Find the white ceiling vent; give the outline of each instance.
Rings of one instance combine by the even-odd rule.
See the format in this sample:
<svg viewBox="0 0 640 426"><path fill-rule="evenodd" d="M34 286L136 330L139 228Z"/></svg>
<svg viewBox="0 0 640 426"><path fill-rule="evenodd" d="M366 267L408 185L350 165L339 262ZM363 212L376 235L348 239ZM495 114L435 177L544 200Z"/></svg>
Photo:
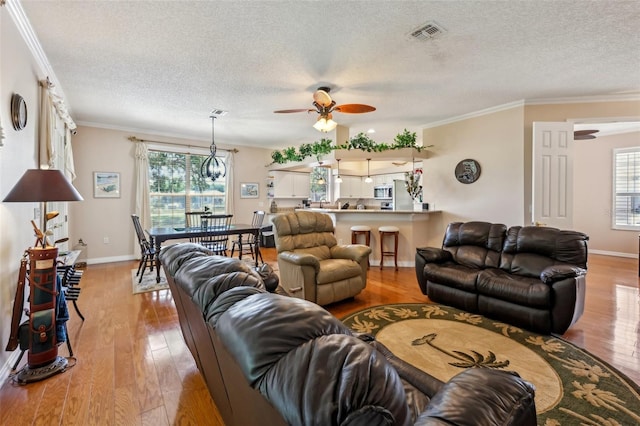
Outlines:
<svg viewBox="0 0 640 426"><path fill-rule="evenodd" d="M219 109L213 109L210 113L210 117L219 117L224 116L228 114L228 111L223 110Z"/></svg>
<svg viewBox="0 0 640 426"><path fill-rule="evenodd" d="M424 41L433 39L439 37L447 31L441 26L433 21L429 21L410 32L409 36L414 39Z"/></svg>

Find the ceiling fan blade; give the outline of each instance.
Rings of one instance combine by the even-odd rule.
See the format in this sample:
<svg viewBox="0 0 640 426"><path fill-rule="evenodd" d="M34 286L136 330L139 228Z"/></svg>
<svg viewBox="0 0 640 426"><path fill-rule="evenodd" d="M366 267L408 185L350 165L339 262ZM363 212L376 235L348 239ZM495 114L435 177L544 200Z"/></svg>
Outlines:
<svg viewBox="0 0 640 426"><path fill-rule="evenodd" d="M574 140L584 140L595 139L596 137L595 135L587 134L583 135L576 135L574 136Z"/></svg>
<svg viewBox="0 0 640 426"><path fill-rule="evenodd" d="M574 136L580 136L591 135L591 134L599 132L599 130L578 130L574 131Z"/></svg>
<svg viewBox="0 0 640 426"><path fill-rule="evenodd" d="M313 97L314 101L319 105L323 107L327 107L330 106L333 101L328 92L329 91L323 88L320 88L314 92Z"/></svg>
<svg viewBox="0 0 640 426"><path fill-rule="evenodd" d="M361 104L344 104L334 107L333 111L344 113L350 113L354 114L361 113L366 113L371 112L376 110L376 108L372 106Z"/></svg>
<svg viewBox="0 0 640 426"><path fill-rule="evenodd" d="M274 113L290 113L309 112L316 112L316 110L310 109L306 109L302 108L304 109L296 109L278 110L274 111Z"/></svg>

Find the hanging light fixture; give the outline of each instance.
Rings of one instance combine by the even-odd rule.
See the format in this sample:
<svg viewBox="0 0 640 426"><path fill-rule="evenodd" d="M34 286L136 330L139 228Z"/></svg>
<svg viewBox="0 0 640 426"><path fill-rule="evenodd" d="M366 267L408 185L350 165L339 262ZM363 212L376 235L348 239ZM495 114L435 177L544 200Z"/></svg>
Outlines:
<svg viewBox="0 0 640 426"><path fill-rule="evenodd" d="M365 179L365 183L369 183L373 182L373 180L370 175L370 162L371 158L367 159L367 176Z"/></svg>
<svg viewBox="0 0 640 426"><path fill-rule="evenodd" d="M334 183L341 184L343 181L340 175L340 167L339 165L341 160L339 159L337 159L337 176Z"/></svg>
<svg viewBox="0 0 640 426"><path fill-rule="evenodd" d="M320 114L320 116L317 121L313 126L317 130L321 132L329 132L333 130L337 127L337 123L332 120L332 113Z"/></svg>
<svg viewBox="0 0 640 426"><path fill-rule="evenodd" d="M206 178L210 178L215 181L221 177L226 177L226 166L223 160L216 157L217 148L215 144L214 131L216 115L211 115L210 117L212 120L212 142L210 148L211 155L203 162L201 166L200 171L201 176Z"/></svg>

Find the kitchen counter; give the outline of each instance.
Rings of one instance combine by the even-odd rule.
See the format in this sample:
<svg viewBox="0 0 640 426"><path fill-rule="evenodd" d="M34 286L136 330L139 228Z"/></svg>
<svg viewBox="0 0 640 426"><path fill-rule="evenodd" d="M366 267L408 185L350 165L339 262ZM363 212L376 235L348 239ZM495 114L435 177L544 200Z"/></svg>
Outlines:
<svg viewBox="0 0 640 426"><path fill-rule="evenodd" d="M359 209L345 209L323 208L304 208L300 209L296 209L296 211L312 211L328 213L355 213L360 214L371 213L380 214L378 213L390 214L395 214L399 213L406 214L421 214L440 213L440 210L423 210L419 211L409 210L393 210L371 209L357 210Z"/></svg>
<svg viewBox="0 0 640 426"><path fill-rule="evenodd" d="M435 210L424 211L367 209L363 210L354 209L316 208L302 208L295 211L309 211L325 213L331 217L335 228L335 235L339 244L351 244L351 226L358 225L371 226L371 243L372 253L370 259L371 265L379 265L381 248L378 230L379 227L392 225L399 228L398 265L402 267L413 267L415 263L415 252L417 247L440 245L443 232L443 228L441 211ZM385 266L394 264L392 258L385 257ZM385 240L385 251L390 249L391 240Z"/></svg>

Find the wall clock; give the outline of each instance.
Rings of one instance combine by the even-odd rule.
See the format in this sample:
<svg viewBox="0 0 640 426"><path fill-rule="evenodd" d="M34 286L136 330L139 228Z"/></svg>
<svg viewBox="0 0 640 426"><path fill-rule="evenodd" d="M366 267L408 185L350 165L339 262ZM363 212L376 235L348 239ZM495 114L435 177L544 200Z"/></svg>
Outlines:
<svg viewBox="0 0 640 426"><path fill-rule="evenodd" d="M466 159L461 161L456 165L455 172L456 179L460 182L464 184L470 184L475 182L479 177L481 173L481 168L479 164L476 160L470 159Z"/></svg>
<svg viewBox="0 0 640 426"><path fill-rule="evenodd" d="M11 113L12 123L15 130L19 131L25 128L27 123L27 108L26 103L22 96L18 94L13 94L11 100Z"/></svg>

